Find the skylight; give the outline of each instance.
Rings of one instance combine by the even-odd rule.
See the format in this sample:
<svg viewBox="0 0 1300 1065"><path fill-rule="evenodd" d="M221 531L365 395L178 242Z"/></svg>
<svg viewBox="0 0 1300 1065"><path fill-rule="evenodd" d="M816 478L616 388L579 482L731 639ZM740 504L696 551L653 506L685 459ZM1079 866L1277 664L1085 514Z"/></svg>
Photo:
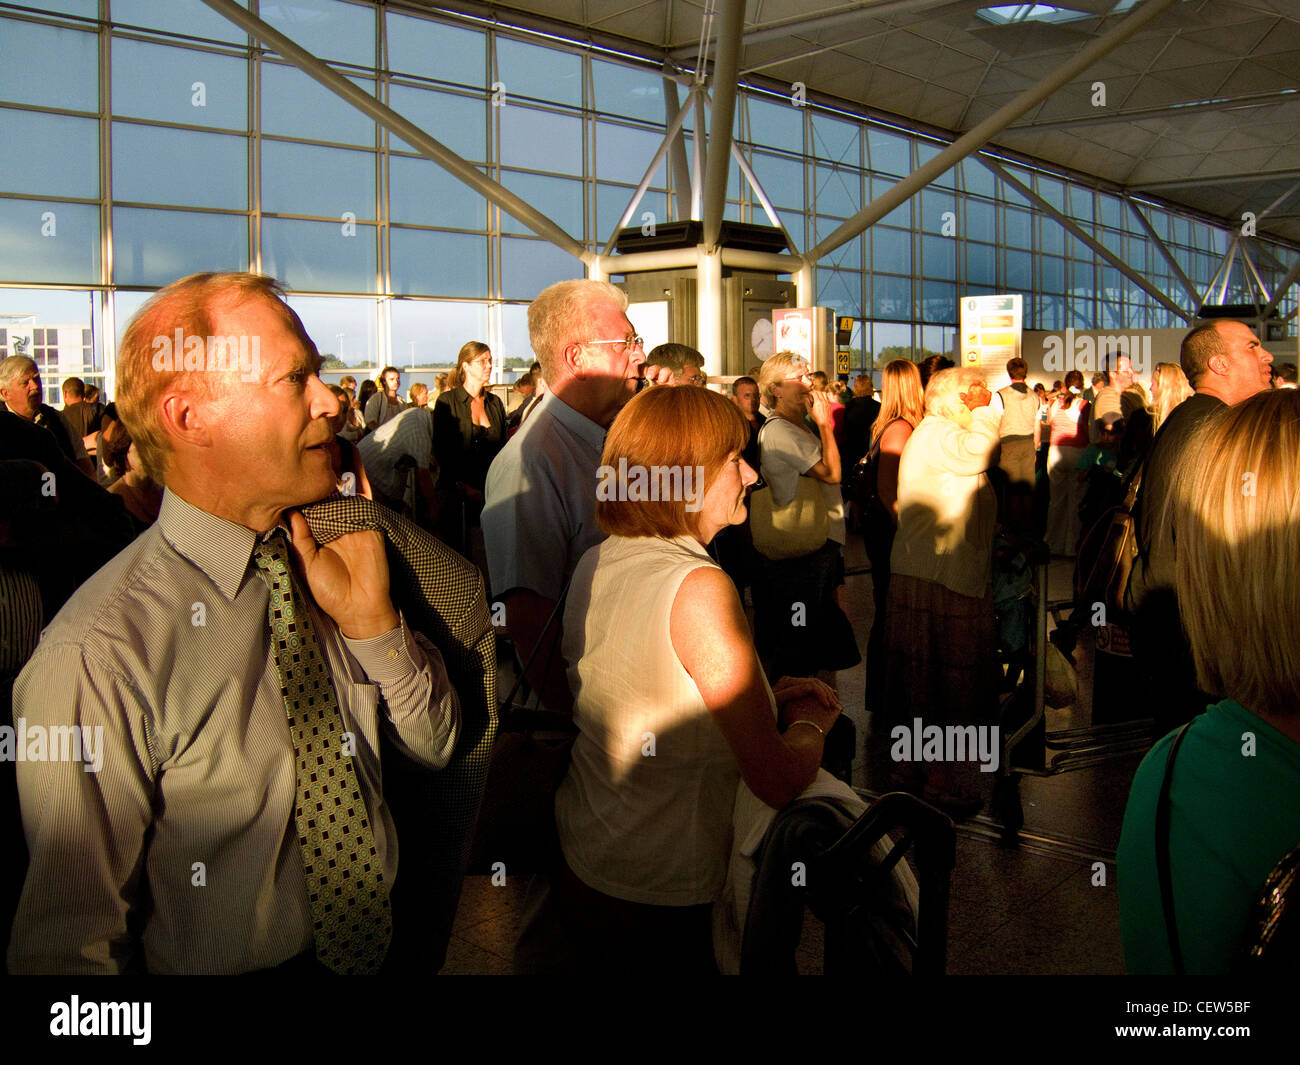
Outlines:
<svg viewBox="0 0 1300 1065"><path fill-rule="evenodd" d="M1064 23L1097 17L1093 14L1048 4L1029 3L1000 5L983 8L977 12L978 16L996 25L1007 25L1026 22Z"/></svg>

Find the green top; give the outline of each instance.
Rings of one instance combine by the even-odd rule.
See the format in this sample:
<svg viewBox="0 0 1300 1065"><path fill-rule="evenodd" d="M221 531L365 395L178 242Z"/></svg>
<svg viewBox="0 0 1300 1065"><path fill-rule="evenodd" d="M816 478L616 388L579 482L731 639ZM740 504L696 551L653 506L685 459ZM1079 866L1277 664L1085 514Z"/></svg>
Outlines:
<svg viewBox="0 0 1300 1065"><path fill-rule="evenodd" d="M1117 469L1118 459L1117 453L1098 444L1092 444L1084 452L1077 463L1075 468L1079 470L1087 470L1096 467L1119 476Z"/></svg>
<svg viewBox="0 0 1300 1065"><path fill-rule="evenodd" d="M1193 720L1175 759L1170 798L1171 883L1186 973L1225 973L1242 954L1249 911L1271 870L1300 840L1300 746L1232 700L1224 700ZM1173 972L1161 901L1155 851L1155 813L1173 732L1158 742L1138 768L1129 795L1118 852L1120 923L1128 973L1136 974ZM1252 756L1247 733L1255 738Z"/></svg>

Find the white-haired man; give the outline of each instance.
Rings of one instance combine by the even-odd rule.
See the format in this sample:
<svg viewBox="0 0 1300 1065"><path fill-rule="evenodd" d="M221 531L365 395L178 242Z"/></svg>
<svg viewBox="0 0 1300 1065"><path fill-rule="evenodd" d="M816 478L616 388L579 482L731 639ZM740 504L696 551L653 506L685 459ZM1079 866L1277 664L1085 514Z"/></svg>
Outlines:
<svg viewBox="0 0 1300 1065"><path fill-rule="evenodd" d="M538 642L571 573L586 550L606 538L594 520L598 474L606 429L638 389L646 358L642 341L626 314L627 296L607 282L572 280L549 286L531 303L528 314L530 340L549 390L494 461L488 473L482 522L492 596L505 607L505 625L524 661ZM567 714L573 706L560 653L560 622L557 617L546 645L557 649L547 669L547 652L538 654L530 675L549 709ZM658 375L658 383L670 383L672 373L665 368Z"/></svg>
<svg viewBox="0 0 1300 1065"><path fill-rule="evenodd" d="M620 289L602 281L570 280L547 287L529 306L529 336L548 390L491 465L486 482L482 526L493 598L505 607L505 625L524 663L538 643L577 563L588 549L606 539L595 520L596 489L606 429L639 388L646 358L642 341L626 314L628 299ZM515 956L516 972L564 971L567 947L545 877L534 877L527 887ZM549 710L571 714L573 701L560 648L563 642L561 618L557 616L527 675ZM659 385L672 382L671 370L664 368L653 377Z"/></svg>
<svg viewBox="0 0 1300 1065"><path fill-rule="evenodd" d="M129 324L120 346L118 406L147 471L167 488L157 523L84 585L51 624L15 689L15 715L33 726L75 728L99 764L94 773L71 761L20 762L19 785L31 861L8 955L11 972L233 973L272 969L374 972L384 962L392 933L389 891L396 874L395 834L382 798L378 747L382 728L404 752L433 769L448 763L455 741L460 709L437 650L410 632L389 597L387 558L379 532L352 533L319 548L297 507L331 494L336 484L328 445L338 402L319 377L320 356L271 280L248 274L204 274L178 281L159 292ZM254 373L221 371L229 360L204 360L210 337L219 344L248 337Z"/></svg>
<svg viewBox="0 0 1300 1065"><path fill-rule="evenodd" d="M0 399L10 413L49 432L64 455L88 476L94 477L94 466L88 457L80 437L74 437L56 409L41 400L42 388L39 368L32 358L21 355L12 355L0 361Z"/></svg>

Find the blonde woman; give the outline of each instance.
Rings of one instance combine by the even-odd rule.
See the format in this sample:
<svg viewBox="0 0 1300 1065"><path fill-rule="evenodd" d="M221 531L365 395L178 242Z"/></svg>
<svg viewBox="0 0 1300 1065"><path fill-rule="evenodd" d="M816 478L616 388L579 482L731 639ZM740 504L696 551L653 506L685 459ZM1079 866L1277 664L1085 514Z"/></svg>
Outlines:
<svg viewBox="0 0 1300 1065"><path fill-rule="evenodd" d="M759 432L761 474L771 493L773 507L786 507L797 496L801 477L820 483L829 520L827 541L807 555L775 561L763 558L754 586L756 643L773 676L815 676L854 666L861 660L851 627L836 600L836 590L843 581L842 548L845 540L840 453L834 437L830 392L814 390L814 377L806 360L791 352L780 352L765 360L757 382L772 411Z"/></svg>
<svg viewBox="0 0 1300 1065"><path fill-rule="evenodd" d="M1129 973L1172 973L1176 968L1157 869L1158 853L1167 854L1175 935L1186 973L1226 973L1241 960L1252 937L1250 907L1271 871L1300 844L1300 682L1289 623L1300 614L1300 572L1286 563L1300 540L1300 392L1263 392L1208 416L1180 460L1171 489L1167 520L1176 531L1175 581L1182 624L1189 640L1199 688L1222 696L1179 733L1171 733L1154 746L1135 773L1118 850L1121 933ZM1167 839L1157 837L1159 797L1168 772ZM1241 490L1248 477L1252 491Z"/></svg>
<svg viewBox="0 0 1300 1065"><path fill-rule="evenodd" d="M867 491L862 519L866 549L871 568L875 610L868 644L867 665L867 707L873 709L875 696L883 682L883 653L891 554L898 521L898 472L904 446L924 416L924 397L919 368L908 359L895 359L882 369L881 408L872 426L869 451L863 460Z"/></svg>
<svg viewBox="0 0 1300 1065"><path fill-rule="evenodd" d="M991 726L996 719L996 636L991 583L992 546L997 499L986 475L998 444L1001 415L979 371L965 366L937 371L925 391L925 416L904 447L899 468L898 527L891 555L887 617L884 715L886 725L914 727L915 719L941 726ZM897 763L891 785L916 792L955 817L972 815L982 804L975 763Z"/></svg>
<svg viewBox="0 0 1300 1065"><path fill-rule="evenodd" d="M1154 421L1154 430L1157 431L1175 407L1195 393L1180 365L1176 363L1161 363L1156 366L1152 377L1151 405Z"/></svg>
<svg viewBox="0 0 1300 1065"><path fill-rule="evenodd" d="M1119 454L1119 465L1126 478L1132 476L1145 458L1160 427L1175 408L1194 393L1180 365L1175 363L1161 363L1154 367L1150 402L1140 407L1127 416Z"/></svg>

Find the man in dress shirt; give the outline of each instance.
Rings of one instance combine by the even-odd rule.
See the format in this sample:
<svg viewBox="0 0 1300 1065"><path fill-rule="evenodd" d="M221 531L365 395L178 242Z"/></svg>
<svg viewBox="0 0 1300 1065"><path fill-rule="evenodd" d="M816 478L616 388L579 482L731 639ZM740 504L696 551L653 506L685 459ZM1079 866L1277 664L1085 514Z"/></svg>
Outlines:
<svg viewBox="0 0 1300 1065"><path fill-rule="evenodd" d="M1090 425L1090 442L1098 443L1103 426L1122 416L1126 425L1135 412L1146 405L1146 396L1136 381L1130 357L1126 354L1113 352L1106 355L1105 382L1100 388L1093 402Z"/></svg>
<svg viewBox="0 0 1300 1065"><path fill-rule="evenodd" d="M148 473L167 487L158 522L89 580L52 622L15 689L14 710L28 727L75 726L100 738L97 773L72 760L18 762L24 829L32 857L7 956L11 971L75 973L234 973L288 967L348 969L330 962L313 927L322 904L308 895L309 848L300 846L297 806L308 764L292 738L268 614L273 584L259 564L288 527L296 609L309 616L344 732L343 780L356 785L368 817L384 885L391 888L397 872L396 838L382 798L378 749L381 727L403 753L434 769L447 764L455 744L460 709L437 650L409 630L389 597L387 560L379 532L357 532L318 548L296 507L332 494L335 484L328 444L337 402L318 376L320 355L272 281L247 273L184 278L159 292L127 327L119 358L119 407ZM248 337L259 344L254 374L174 366L159 343L180 331L191 337Z"/></svg>
<svg viewBox="0 0 1300 1065"><path fill-rule="evenodd" d="M505 625L523 662L538 642L571 573L586 550L606 538L594 519L599 462L607 428L637 390L646 358L641 340L626 315L627 295L607 282L572 280L551 285L534 300L528 311L530 340L550 390L493 462L487 477L482 522L492 596L505 606ZM573 708L564 663L559 653L561 621L557 616L545 646L557 648L548 671L546 650L536 656L530 675L548 709L569 714ZM671 371L662 369L657 383L671 383Z"/></svg>
<svg viewBox="0 0 1300 1065"><path fill-rule="evenodd" d="M626 315L627 295L611 283L571 279L548 287L531 303L528 313L530 340L549 389L493 462L486 480L482 525L492 596L505 607L505 625L521 662L526 662L539 641L573 571L585 551L607 537L595 522L596 486L606 430L639 387L646 358L642 341ZM545 877L533 877L525 891L514 961L516 972L545 973L566 950L564 933L556 917ZM527 676L548 710L572 714L573 702L562 654L562 616L557 616ZM645 373L658 384L672 383L670 369Z"/></svg>

